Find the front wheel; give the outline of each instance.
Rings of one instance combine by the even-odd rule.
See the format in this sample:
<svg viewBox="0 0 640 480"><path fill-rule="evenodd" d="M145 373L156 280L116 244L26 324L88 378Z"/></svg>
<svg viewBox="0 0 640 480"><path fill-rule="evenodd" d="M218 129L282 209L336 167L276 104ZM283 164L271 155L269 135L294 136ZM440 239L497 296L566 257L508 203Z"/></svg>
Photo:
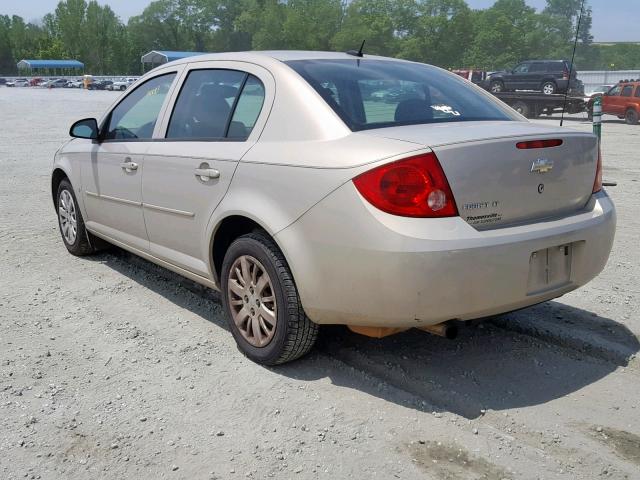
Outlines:
<svg viewBox="0 0 640 480"><path fill-rule="evenodd" d="M504 83L501 81L492 81L490 85L490 91L493 93L499 93L504 91L505 89Z"/></svg>
<svg viewBox="0 0 640 480"><path fill-rule="evenodd" d="M512 108L522 115L527 118L530 118L531 110L529 107L529 105L524 102L520 101L516 101L512 106Z"/></svg>
<svg viewBox="0 0 640 480"><path fill-rule="evenodd" d="M639 118L638 112L637 112L633 109L628 109L625 114L625 119L626 123L630 125L634 125L638 124Z"/></svg>
<svg viewBox="0 0 640 480"><path fill-rule="evenodd" d="M70 253L77 256L82 256L94 253L95 250L90 241L90 234L86 231L83 219L72 187L69 181L65 179L59 183L56 199L56 203L58 214L58 220L60 232L65 246Z"/></svg>
<svg viewBox="0 0 640 480"><path fill-rule="evenodd" d="M296 359L308 353L314 345L319 327L307 317L302 307L292 275L284 257L275 243L262 232L254 232L240 237L231 244L224 257L221 274L221 293L223 305L229 326L240 351L253 361L266 365L282 364Z"/></svg>

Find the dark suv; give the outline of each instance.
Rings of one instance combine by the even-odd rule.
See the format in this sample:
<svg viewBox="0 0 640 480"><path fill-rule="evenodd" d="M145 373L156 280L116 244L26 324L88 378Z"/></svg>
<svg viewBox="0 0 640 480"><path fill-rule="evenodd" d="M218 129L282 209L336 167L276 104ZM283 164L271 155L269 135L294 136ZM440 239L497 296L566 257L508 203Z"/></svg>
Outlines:
<svg viewBox="0 0 640 480"><path fill-rule="evenodd" d="M566 60L532 60L522 62L510 71L503 71L492 73L488 80L490 91L494 93L512 90L527 90L538 91L548 95L567 92L567 88L571 91L579 91L581 82L577 80L577 73L575 67L571 72L571 81L569 81L570 69L570 62Z"/></svg>

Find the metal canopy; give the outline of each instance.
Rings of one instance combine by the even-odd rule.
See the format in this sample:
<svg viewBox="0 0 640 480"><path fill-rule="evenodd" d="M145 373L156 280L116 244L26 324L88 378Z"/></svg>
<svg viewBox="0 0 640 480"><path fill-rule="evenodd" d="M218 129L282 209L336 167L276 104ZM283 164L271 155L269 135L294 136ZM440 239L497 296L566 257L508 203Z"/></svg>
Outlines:
<svg viewBox="0 0 640 480"><path fill-rule="evenodd" d="M147 53L141 57L141 62L144 64L148 64L157 65L188 57L206 54L206 52L198 52L176 51L158 51L154 50Z"/></svg>
<svg viewBox="0 0 640 480"><path fill-rule="evenodd" d="M84 69L84 64L77 60L39 60L23 59L16 65L20 69Z"/></svg>

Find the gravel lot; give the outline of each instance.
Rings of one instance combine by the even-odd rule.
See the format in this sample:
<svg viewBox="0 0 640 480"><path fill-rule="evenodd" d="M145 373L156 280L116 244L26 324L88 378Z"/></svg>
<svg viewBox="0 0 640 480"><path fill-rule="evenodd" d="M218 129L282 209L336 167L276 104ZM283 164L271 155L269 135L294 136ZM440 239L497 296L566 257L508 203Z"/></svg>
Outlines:
<svg viewBox="0 0 640 480"><path fill-rule="evenodd" d="M100 114L119 94L110 92L0 88L0 479L215 479L251 478L510 479L640 478L640 364L635 356L640 347L639 286L640 129L607 117L603 128L605 179L619 182L609 190L619 209L617 242L606 270L592 284L555 301L465 327L455 342L414 330L381 340L362 338L338 327L324 328L318 348L304 360L278 368L262 368L240 355L227 329L215 294L119 250L82 259L69 256L61 242L50 197L50 165L73 120ZM581 116L572 116L565 126L587 131L592 127Z"/></svg>

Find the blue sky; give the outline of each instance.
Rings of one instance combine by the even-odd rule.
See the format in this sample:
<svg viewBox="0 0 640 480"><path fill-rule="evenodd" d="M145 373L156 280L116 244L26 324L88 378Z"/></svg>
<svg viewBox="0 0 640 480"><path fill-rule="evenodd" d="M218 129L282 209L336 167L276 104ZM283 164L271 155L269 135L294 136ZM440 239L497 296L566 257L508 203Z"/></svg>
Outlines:
<svg viewBox="0 0 640 480"><path fill-rule="evenodd" d="M640 30L637 26L640 19L640 0L588 0L594 11L594 19L592 31L596 41L640 41ZM59 0L0 0L0 14L17 14L28 20L39 19L45 14L54 10ZM146 0L99 0L100 3L110 5L115 12L125 21L131 16L139 14L150 1ZM493 4L495 0L465 0L473 8L487 8ZM543 8L546 0L526 0L528 4L536 8Z"/></svg>

